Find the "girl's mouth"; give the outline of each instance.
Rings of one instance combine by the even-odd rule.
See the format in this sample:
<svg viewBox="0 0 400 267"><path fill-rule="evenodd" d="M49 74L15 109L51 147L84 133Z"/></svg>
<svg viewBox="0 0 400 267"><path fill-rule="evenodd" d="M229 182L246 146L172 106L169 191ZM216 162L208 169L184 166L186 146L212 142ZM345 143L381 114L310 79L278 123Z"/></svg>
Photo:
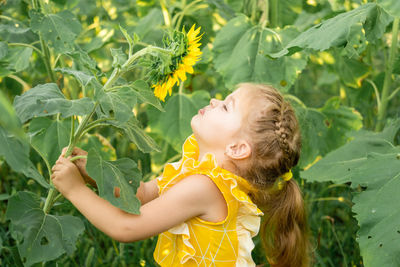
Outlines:
<svg viewBox="0 0 400 267"><path fill-rule="evenodd" d="M205 111L204 110L203 108L199 110L198 113L202 115L203 115Z"/></svg>

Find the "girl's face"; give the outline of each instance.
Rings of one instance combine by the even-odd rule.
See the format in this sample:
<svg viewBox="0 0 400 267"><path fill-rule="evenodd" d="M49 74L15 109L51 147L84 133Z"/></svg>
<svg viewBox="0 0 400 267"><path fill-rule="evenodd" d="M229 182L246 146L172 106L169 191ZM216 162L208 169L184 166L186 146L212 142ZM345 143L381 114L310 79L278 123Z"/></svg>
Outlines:
<svg viewBox="0 0 400 267"><path fill-rule="evenodd" d="M237 137L240 136L240 131L242 127L242 119L246 114L251 104L249 100L248 91L244 88L238 88L223 100L211 99L210 104L199 111L191 120L191 126L196 139L201 146L208 151L214 151L218 149L222 149L224 150L227 145L236 140Z"/></svg>

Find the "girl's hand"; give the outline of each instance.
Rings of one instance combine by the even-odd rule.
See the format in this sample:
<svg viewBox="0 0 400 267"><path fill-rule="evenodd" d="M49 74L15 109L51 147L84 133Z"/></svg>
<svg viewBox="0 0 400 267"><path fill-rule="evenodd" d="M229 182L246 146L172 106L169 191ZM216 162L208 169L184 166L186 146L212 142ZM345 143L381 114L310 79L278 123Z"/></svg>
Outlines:
<svg viewBox="0 0 400 267"><path fill-rule="evenodd" d="M78 169L70 160L71 156L64 158L61 154L59 158L56 162L52 169L53 174L52 174L51 178L55 187L56 187L59 192L67 198L69 198L69 195L81 187L86 187L84 180L80 173Z"/></svg>
<svg viewBox="0 0 400 267"><path fill-rule="evenodd" d="M97 188L97 184L96 183L88 174L86 170L86 166L87 160L86 158L81 158L73 161L73 163L77 166L79 171L83 177L86 183L88 183L93 186ZM88 152L80 148L76 147L74 147L71 155L72 157L79 156L87 156ZM64 147L61 154L64 157L67 150L67 147Z"/></svg>

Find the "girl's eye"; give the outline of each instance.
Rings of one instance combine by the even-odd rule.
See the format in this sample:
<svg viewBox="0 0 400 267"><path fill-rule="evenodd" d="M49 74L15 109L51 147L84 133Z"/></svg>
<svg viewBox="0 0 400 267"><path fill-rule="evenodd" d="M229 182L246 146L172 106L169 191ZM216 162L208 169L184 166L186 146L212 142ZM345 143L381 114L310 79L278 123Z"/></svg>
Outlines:
<svg viewBox="0 0 400 267"><path fill-rule="evenodd" d="M227 106L224 104L223 106L226 111L227 111Z"/></svg>

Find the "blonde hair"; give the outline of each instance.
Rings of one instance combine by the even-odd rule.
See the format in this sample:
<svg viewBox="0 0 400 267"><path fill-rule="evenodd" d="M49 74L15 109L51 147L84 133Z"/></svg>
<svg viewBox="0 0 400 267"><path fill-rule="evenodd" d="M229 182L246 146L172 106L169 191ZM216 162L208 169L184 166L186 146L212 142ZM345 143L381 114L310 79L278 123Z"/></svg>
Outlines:
<svg viewBox="0 0 400 267"><path fill-rule="evenodd" d="M260 235L267 259L272 267L303 267L310 266L310 233L308 228L307 217L304 205L302 193L296 181L292 179L283 183L283 187L279 190L276 185L283 180L280 177L298 163L301 147L301 136L297 118L291 106L276 89L268 85L251 83L241 83L236 86L247 90L257 108L249 111L243 119L245 127L242 132L248 137L248 141L253 151L245 164L239 164L233 160L229 160L236 168L239 175L249 181L256 190L248 194L254 202L264 213L260 231Z"/></svg>

